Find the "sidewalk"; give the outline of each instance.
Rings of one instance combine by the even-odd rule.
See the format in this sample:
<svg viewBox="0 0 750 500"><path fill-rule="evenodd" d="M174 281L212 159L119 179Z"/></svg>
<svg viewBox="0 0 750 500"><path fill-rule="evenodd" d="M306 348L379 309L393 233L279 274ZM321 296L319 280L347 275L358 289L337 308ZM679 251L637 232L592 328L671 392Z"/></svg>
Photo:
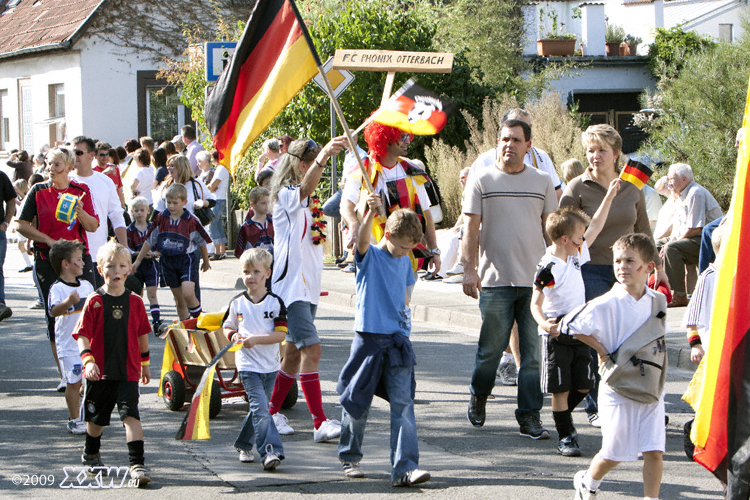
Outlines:
<svg viewBox="0 0 750 500"><path fill-rule="evenodd" d="M445 325L464 330L466 334L478 337L481 323L478 301L463 294L461 284L448 284L441 281L426 281L419 279L413 292L411 302L413 319L433 323ZM353 309L355 305L355 281L353 273L345 273L332 264L326 264L322 276L322 290L329 295L321 297L321 301L329 304ZM686 330L680 326L686 308L668 308L667 315L668 332L666 336L670 367L694 371L696 366L690 361L690 349L686 339ZM201 282L224 287L233 287L239 274L239 265L236 259L229 257L223 260L211 262L212 269L207 273L201 274Z"/></svg>

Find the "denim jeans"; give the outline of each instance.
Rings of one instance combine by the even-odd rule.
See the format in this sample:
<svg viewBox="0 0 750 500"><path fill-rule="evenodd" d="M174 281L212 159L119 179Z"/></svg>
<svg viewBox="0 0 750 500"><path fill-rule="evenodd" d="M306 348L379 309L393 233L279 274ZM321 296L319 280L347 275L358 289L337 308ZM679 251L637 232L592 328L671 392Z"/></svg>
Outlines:
<svg viewBox="0 0 750 500"><path fill-rule="evenodd" d="M539 342L537 324L530 311L532 287L486 287L480 293L479 306L483 321L481 327L474 369L471 381L471 393L475 395L490 395L495 384L496 372L503 352L508 345L511 331L514 321L518 324L521 364L518 371L517 407L516 417L519 422L526 416L530 414L538 418L543 404L543 398L540 385Z"/></svg>
<svg viewBox="0 0 750 500"><path fill-rule="evenodd" d="M698 266L698 272L701 273L707 268L710 263L714 262L715 258L715 253L714 253L711 239L713 232L725 217L726 216L722 216L717 219L709 223L704 228L703 227Z"/></svg>
<svg viewBox="0 0 750 500"><path fill-rule="evenodd" d="M383 376L387 393L390 400L390 460L392 467L391 477L394 481L402 477L410 471L418 468L419 455L417 433L414 410L414 402L411 396L411 374L414 367L390 366L386 357L383 368ZM342 408L341 431L338 448L340 462L360 462L363 456L362 447L366 422L369 412L369 407L359 419L354 419L346 410Z"/></svg>
<svg viewBox="0 0 750 500"><path fill-rule="evenodd" d="M274 453L280 458L284 457L282 442L277 429L269 412L268 404L273 388L277 372L267 373L261 373L241 371L239 376L248 397L249 405L249 412L245 418L239 435L234 444L235 449L251 452L254 442L262 461L268 453Z"/></svg>
<svg viewBox="0 0 750 500"><path fill-rule="evenodd" d="M226 199L216 199L216 205L211 209L214 214L214 219L209 226L209 234L215 245L223 244L227 244L227 238L224 229L226 221Z"/></svg>
<svg viewBox="0 0 750 500"><path fill-rule="evenodd" d="M586 301L589 301L606 293L612 288L617 281L614 273L613 266L607 265L600 265L586 264L581 267L581 272L585 287L585 293ZM589 416L598 413L598 392L600 377L597 366L598 355L592 347L591 351L592 357L592 368L595 375L595 382L594 386L585 397L586 405L585 410Z"/></svg>
<svg viewBox="0 0 750 500"><path fill-rule="evenodd" d="M6 255L7 247L7 237L5 231L0 231L0 304L5 305L4 279L3 268Z"/></svg>

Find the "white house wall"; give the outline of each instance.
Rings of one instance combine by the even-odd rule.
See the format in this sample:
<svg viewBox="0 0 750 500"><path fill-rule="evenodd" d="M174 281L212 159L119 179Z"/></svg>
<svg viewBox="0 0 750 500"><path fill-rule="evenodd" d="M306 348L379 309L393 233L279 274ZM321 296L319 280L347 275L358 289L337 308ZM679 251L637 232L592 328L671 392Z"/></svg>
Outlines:
<svg viewBox="0 0 750 500"><path fill-rule="evenodd" d="M745 2L741 4L734 4L724 9L720 9L716 12L702 17L694 22L690 22L684 25L683 29L690 31L695 31L705 35L710 35L714 40L719 40L719 24L733 24L733 41L736 42L744 33L743 24L741 18L750 16L750 10Z"/></svg>
<svg viewBox="0 0 750 500"><path fill-rule="evenodd" d="M555 90L566 100L569 94L588 93L600 93L641 92L647 89L653 91L655 87L653 78L648 68L641 66L595 66L572 71L570 75L551 82L551 87Z"/></svg>
<svg viewBox="0 0 750 500"><path fill-rule="evenodd" d="M82 40L75 45L81 52L81 66L83 94L83 120L81 129L75 131L75 135L81 133L120 146L129 138L138 138L137 70L159 70L155 63L138 54L126 52L122 49L107 43L98 38Z"/></svg>
<svg viewBox="0 0 750 500"><path fill-rule="evenodd" d="M8 61L0 61L0 90L7 90L9 106L3 107L2 114L9 119L9 141L5 146L5 151L21 147L20 124L19 81L28 79L32 88L33 144L30 153L38 152L42 146L49 142L49 125L43 121L49 118L49 93L48 86L54 84L63 84L65 92L65 117L68 131L81 129L82 120L81 107L81 87L80 58L77 52L70 51L65 53L49 54Z"/></svg>

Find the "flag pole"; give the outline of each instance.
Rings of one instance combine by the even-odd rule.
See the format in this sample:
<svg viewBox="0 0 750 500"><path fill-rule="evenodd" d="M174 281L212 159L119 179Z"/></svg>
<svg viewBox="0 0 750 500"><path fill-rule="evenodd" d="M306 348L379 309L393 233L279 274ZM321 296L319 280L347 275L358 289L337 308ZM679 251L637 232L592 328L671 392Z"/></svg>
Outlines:
<svg viewBox="0 0 750 500"><path fill-rule="evenodd" d="M350 150L354 155L362 173L366 188L370 194L374 194L374 189L370 180L369 176L359 155L356 148L357 147L345 118L326 74L319 56L310 36L305 23L297 8L296 4L294 0L288 0L296 17L309 49L312 53L315 64L324 83L332 105L343 128L349 144ZM377 212L382 216L386 216L385 210L381 204Z"/></svg>

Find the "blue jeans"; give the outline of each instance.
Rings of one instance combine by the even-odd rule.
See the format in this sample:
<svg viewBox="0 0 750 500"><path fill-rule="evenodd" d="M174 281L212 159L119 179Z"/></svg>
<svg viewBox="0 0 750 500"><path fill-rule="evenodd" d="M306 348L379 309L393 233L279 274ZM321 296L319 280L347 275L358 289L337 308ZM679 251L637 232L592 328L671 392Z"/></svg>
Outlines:
<svg viewBox="0 0 750 500"><path fill-rule="evenodd" d="M5 231L0 231L0 304L5 305L4 279L3 268L6 255L7 247L7 239Z"/></svg>
<svg viewBox="0 0 750 500"><path fill-rule="evenodd" d="M216 205L211 209L214 214L214 219L209 226L209 235L215 245L223 244L227 244L227 238L224 230L224 226L226 221L226 199L216 199Z"/></svg>
<svg viewBox="0 0 750 500"><path fill-rule="evenodd" d="M581 267L581 272L585 287L586 302L607 293L617 282L612 265L600 265L586 264ZM594 386L585 397L586 405L585 410L589 416L598 413L598 392L600 377L597 366L598 355L592 347L591 351L592 357L592 368L595 375L595 382Z"/></svg>
<svg viewBox="0 0 750 500"><path fill-rule="evenodd" d="M715 258L715 253L714 253L711 239L713 232L725 217L726 216L722 216L717 219L709 223L703 228L702 233L698 266L698 272L701 273L707 268L710 263L714 262Z"/></svg>
<svg viewBox="0 0 750 500"><path fill-rule="evenodd" d="M248 397L249 405L249 412L245 418L239 435L233 446L238 450L251 452L254 442L262 461L268 453L274 453L280 458L284 457L282 442L277 429L269 412L268 402L271 396L277 372L267 373L261 373L241 371L239 376Z"/></svg>
<svg viewBox="0 0 750 500"><path fill-rule="evenodd" d="M340 203L342 196L342 190L340 187L335 193L325 202L321 208L326 216L330 217L341 218L340 211Z"/></svg>
<svg viewBox="0 0 750 500"><path fill-rule="evenodd" d="M414 410L414 402L411 396L411 374L414 367L390 366L386 357L383 368L383 378L388 396L390 400L390 460L392 467L391 477L394 481L402 477L410 471L418 468L419 455L417 433ZM342 408L341 431L338 448L339 460L343 462L360 462L363 456L362 447L366 422L369 412L369 407L359 419L354 419L346 410Z"/></svg>
<svg viewBox="0 0 750 500"><path fill-rule="evenodd" d="M488 287L481 290L479 304L483 322L481 327L474 369L471 381L471 393L475 395L490 395L495 384L496 372L504 350L508 345L511 331L514 321L518 324L521 364L518 371L517 407L516 417L519 422L526 416L530 414L538 418L543 404L543 397L540 384L539 341L537 325L530 311L532 287Z"/></svg>

